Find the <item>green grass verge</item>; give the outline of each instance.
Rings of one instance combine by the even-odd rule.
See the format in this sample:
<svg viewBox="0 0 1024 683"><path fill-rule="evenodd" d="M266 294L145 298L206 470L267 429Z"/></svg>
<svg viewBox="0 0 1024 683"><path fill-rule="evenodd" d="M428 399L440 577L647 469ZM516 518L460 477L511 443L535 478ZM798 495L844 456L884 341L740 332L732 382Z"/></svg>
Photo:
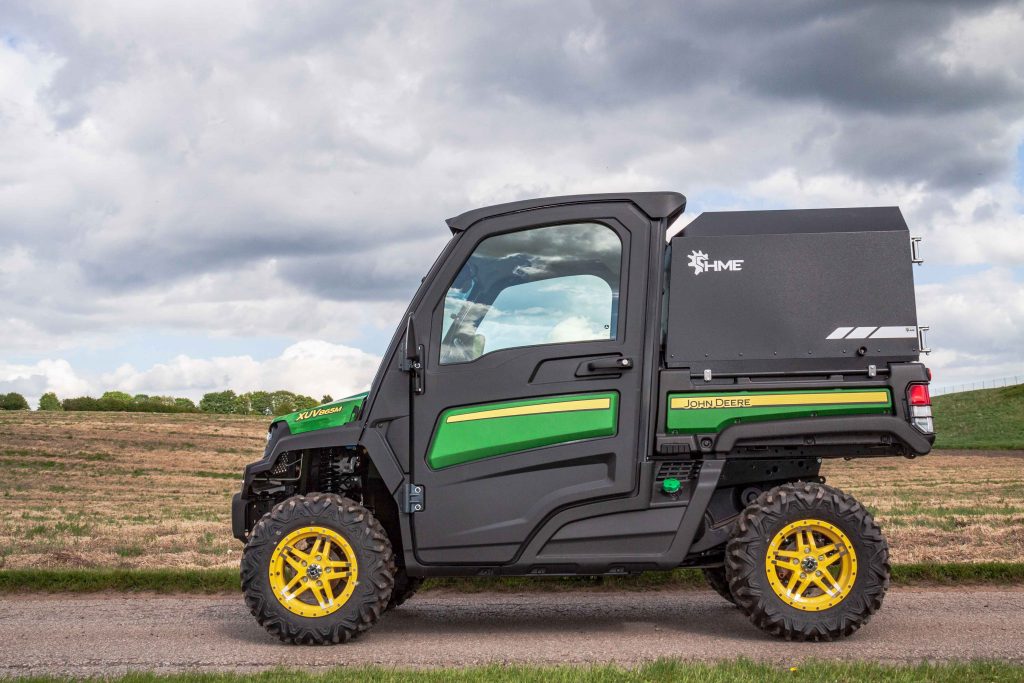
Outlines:
<svg viewBox="0 0 1024 683"><path fill-rule="evenodd" d="M933 402L937 440L935 447L941 449L1024 449L1024 384L1008 387L964 392L936 397Z"/></svg>
<svg viewBox="0 0 1024 683"><path fill-rule="evenodd" d="M792 667L757 663L746 660L718 663L691 663L674 660L660 660L630 669L613 666L513 666L497 665L456 669L406 670L377 666L340 668L316 673L298 670L276 669L257 674L191 673L160 675L149 673L133 673L104 680L122 683L174 682L233 683L252 680L261 683L325 683L329 681L348 680L375 683L409 682L414 683L474 683L478 682L573 683L585 681L603 683L680 683L699 682L703 683L778 682L797 683L825 681L836 682L895 682L926 681L937 683L971 681L1001 682L1020 681L1024 675L1024 666L986 661L942 664L892 665L857 662L805 662ZM12 680L47 682L72 680L67 678L29 677Z"/></svg>
<svg viewBox="0 0 1024 683"><path fill-rule="evenodd" d="M107 590L168 593L216 593L241 590L238 569L193 570L187 569L147 569L139 570L117 569L12 569L0 571L0 593L23 592L58 592L87 593Z"/></svg>
<svg viewBox="0 0 1024 683"><path fill-rule="evenodd" d="M109 590L139 592L176 593L214 593L239 591L239 577L236 569L191 570L184 569L125 570L120 569L18 569L0 571L0 593L31 592L86 593ZM464 592L505 591L635 590L704 588L705 583L700 570L680 569L672 572L650 572L636 577L608 577L536 578L516 577L500 578L430 579L422 590L450 590ZM895 565L892 571L893 583L897 585L1001 585L1024 584L1024 563L926 564Z"/></svg>

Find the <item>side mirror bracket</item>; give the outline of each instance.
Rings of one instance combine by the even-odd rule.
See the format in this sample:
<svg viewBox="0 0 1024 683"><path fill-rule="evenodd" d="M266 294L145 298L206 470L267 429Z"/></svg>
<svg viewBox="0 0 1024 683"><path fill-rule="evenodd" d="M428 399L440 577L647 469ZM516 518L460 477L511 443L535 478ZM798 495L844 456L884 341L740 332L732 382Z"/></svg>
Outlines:
<svg viewBox="0 0 1024 683"><path fill-rule="evenodd" d="M415 394L421 394L425 391L423 365L422 361L425 351L423 345L417 343L412 314L407 318L403 358L400 364L399 369L410 374L412 382L412 389Z"/></svg>

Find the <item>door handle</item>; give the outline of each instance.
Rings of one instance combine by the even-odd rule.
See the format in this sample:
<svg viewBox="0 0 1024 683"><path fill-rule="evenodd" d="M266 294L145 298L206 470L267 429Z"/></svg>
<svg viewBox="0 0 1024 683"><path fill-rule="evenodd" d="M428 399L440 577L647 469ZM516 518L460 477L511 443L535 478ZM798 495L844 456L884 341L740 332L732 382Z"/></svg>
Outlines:
<svg viewBox="0 0 1024 683"><path fill-rule="evenodd" d="M619 357L621 358L603 358L584 362L577 371L577 375L613 374L622 372L633 368L634 364L631 358Z"/></svg>

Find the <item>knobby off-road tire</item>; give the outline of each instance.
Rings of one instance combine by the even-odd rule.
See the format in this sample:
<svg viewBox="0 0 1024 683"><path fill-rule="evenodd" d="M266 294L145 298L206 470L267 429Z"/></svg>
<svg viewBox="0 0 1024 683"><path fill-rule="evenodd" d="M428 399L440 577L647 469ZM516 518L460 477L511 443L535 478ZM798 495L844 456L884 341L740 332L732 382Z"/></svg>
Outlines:
<svg viewBox="0 0 1024 683"><path fill-rule="evenodd" d="M732 604L737 604L733 596L732 596L725 568L724 567L706 568L703 569L703 573L706 580L710 587L714 589L718 594Z"/></svg>
<svg viewBox="0 0 1024 683"><path fill-rule="evenodd" d="M833 487L821 484L798 482L780 486L765 492L740 515L727 546L726 569L731 593L739 607L755 625L772 635L795 641L829 641L855 633L880 607L891 580L888 545L880 529L866 509L851 496ZM842 566L843 575L825 582L842 590L827 594L813 587L804 594L820 593L808 598L799 597L803 576L813 577L816 572L796 563L796 557L813 556L821 550L827 564L830 558L829 548L845 548L853 552L836 552L831 564ZM805 535L798 538L801 545L772 546L793 529L817 529L818 546ZM770 551L776 562L794 562L798 586L788 591L787 569L768 557ZM837 570L814 566L814 560L805 560L814 568L824 572ZM780 547L788 547L788 557L781 557ZM819 548L806 552L807 547Z"/></svg>
<svg viewBox="0 0 1024 683"><path fill-rule="evenodd" d="M384 529L368 510L351 499L329 494L311 494L307 496L294 496L277 505L257 523L244 550L241 562L241 581L246 603L259 624L282 641L295 644L323 644L347 642L375 624L391 598L394 582L395 564L391 543ZM297 604L298 598L288 602L290 607L278 596L288 587L281 585L286 581L297 588L308 581L327 580L330 565L336 565L341 572L344 563L355 569L352 582L334 579L337 600L322 610L318 609L326 603L312 595L312 588L307 589L302 600L312 604ZM285 551L291 538L299 539L294 546L317 553L314 539L333 539L329 557L315 573L303 578L292 563L284 576L272 579L272 561L278 569L303 558ZM314 557L311 553L307 558L312 566ZM276 579L278 590L276 594L272 582Z"/></svg>
<svg viewBox="0 0 1024 683"><path fill-rule="evenodd" d="M385 610L389 611L400 606L415 594L423 583L424 579L419 577L409 577L406 573L404 568L400 568L395 572L394 584L394 588Z"/></svg>

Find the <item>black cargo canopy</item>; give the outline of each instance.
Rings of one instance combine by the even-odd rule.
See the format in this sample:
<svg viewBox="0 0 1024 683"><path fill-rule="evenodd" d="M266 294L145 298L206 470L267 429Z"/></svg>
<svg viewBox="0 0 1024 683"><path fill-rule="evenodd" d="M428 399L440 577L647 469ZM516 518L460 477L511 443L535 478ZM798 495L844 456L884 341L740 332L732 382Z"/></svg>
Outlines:
<svg viewBox="0 0 1024 683"><path fill-rule="evenodd" d="M720 212L702 213L671 240L671 269L665 359L668 367L689 367L694 373L731 374L864 369L871 363L883 368L886 362L915 361L919 359L910 238L907 226L898 207Z"/></svg>

